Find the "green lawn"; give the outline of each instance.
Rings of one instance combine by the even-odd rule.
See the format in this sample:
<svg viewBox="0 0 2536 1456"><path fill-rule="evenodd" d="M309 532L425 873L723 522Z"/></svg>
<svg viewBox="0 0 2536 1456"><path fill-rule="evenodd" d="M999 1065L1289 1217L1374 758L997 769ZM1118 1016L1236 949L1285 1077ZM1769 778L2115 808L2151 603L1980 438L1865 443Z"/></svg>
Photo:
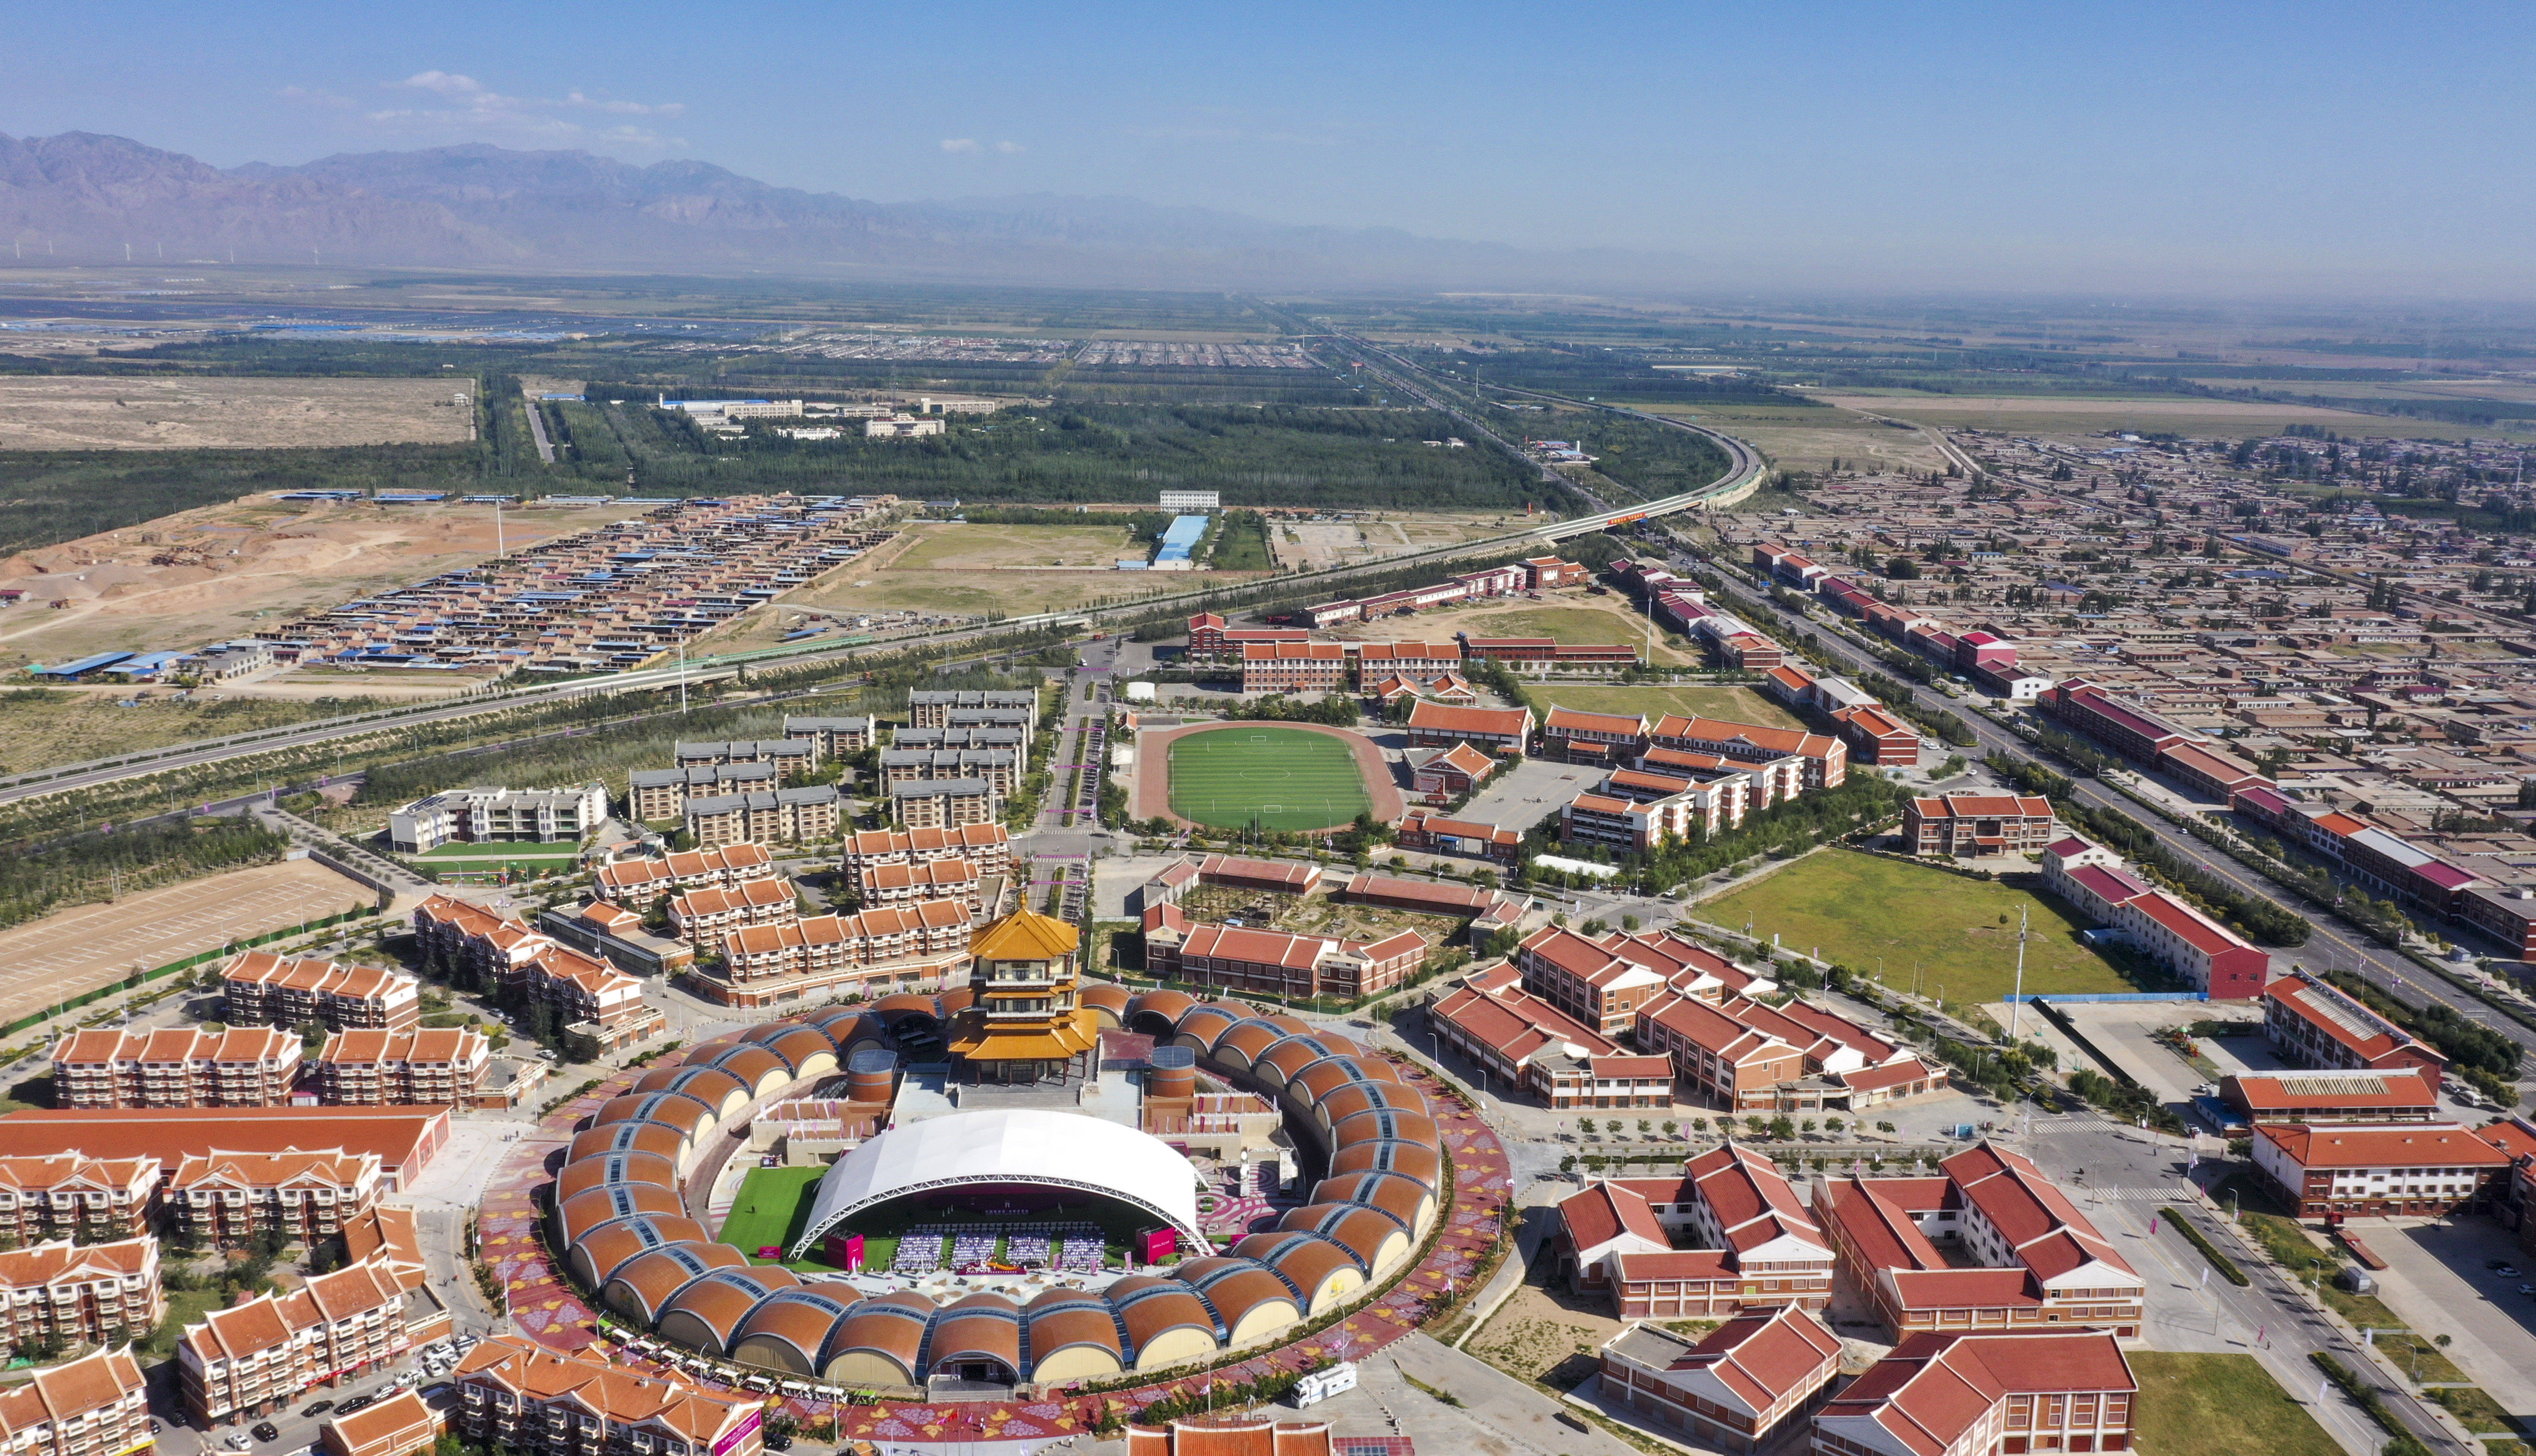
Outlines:
<svg viewBox="0 0 2536 1456"><path fill-rule="evenodd" d="M748 1173L717 1237L752 1257L761 1246L788 1247L806 1226L821 1177L830 1170L824 1166L752 1169Z"/></svg>
<svg viewBox="0 0 2536 1456"><path fill-rule="evenodd" d="M1923 994L1941 994L1948 1003L1990 1003L2007 996L2014 981L2017 918L2021 908L2032 912L2023 984L2025 992L2118 992L2136 989L2113 964L2077 940L2081 926L2057 901L1938 869L1835 849L1816 854L1751 886L1697 904L1692 916L1740 931L1748 920L1756 936L1776 935L1786 950L1812 952L1872 976L1881 956L1885 985L1909 989L1915 963L1923 969Z"/></svg>
<svg viewBox="0 0 2536 1456"><path fill-rule="evenodd" d="M2135 1448L2161 1456L2340 1456L2341 1448L2305 1408L2292 1399L2251 1355L2131 1351L2126 1356L2139 1385Z"/></svg>
<svg viewBox="0 0 2536 1456"><path fill-rule="evenodd" d="M1169 745L1171 810L1195 823L1222 828L1239 828L1254 824L1270 830L1316 830L1344 824L1371 808L1350 742L1318 732L1281 728L1232 728L1187 735Z"/></svg>
<svg viewBox="0 0 2536 1456"><path fill-rule="evenodd" d="M1652 720L1672 712L1784 728L1804 728L1803 721L1748 687L1710 684L1623 685L1583 685L1559 683L1540 687L1537 695L1553 706L1598 713L1643 713Z"/></svg>

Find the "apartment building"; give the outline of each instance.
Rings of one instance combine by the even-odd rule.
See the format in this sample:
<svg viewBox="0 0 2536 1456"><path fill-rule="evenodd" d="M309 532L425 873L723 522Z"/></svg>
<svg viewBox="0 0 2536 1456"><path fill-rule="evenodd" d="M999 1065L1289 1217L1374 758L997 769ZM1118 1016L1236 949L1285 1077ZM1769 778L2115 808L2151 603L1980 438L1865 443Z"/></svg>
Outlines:
<svg viewBox="0 0 2536 1456"><path fill-rule="evenodd" d="M1032 689L1011 690L918 690L910 692L909 715L912 728L945 728L955 726L954 715L981 713L1018 714L1027 728L1039 714L1039 694Z"/></svg>
<svg viewBox="0 0 2536 1456"><path fill-rule="evenodd" d="M419 855L452 843L574 843L591 834L607 815L608 797L604 786L595 781L567 789L524 790L484 787L445 791L406 804L388 816L391 846L401 854Z"/></svg>
<svg viewBox="0 0 2536 1456"><path fill-rule="evenodd" d="M774 791L778 788L777 772L772 765L745 763L630 771L628 800L632 817L654 824L682 820L688 800Z"/></svg>
<svg viewBox="0 0 2536 1456"><path fill-rule="evenodd" d="M910 830L948 829L995 823L1001 816L1003 798L984 780L975 779L900 782L888 786L889 813L894 822Z"/></svg>
<svg viewBox="0 0 2536 1456"><path fill-rule="evenodd" d="M660 858L623 858L602 866L594 875L596 897L614 903L648 907L663 895L697 887L726 886L776 874L772 854L763 844L733 844L708 850L673 853Z"/></svg>
<svg viewBox="0 0 2536 1456"><path fill-rule="evenodd" d="M718 943L727 932L745 926L780 923L800 918L801 898L793 883L782 877L742 882L733 886L701 888L671 897L666 911L672 933L700 948Z"/></svg>
<svg viewBox="0 0 2536 1456"><path fill-rule="evenodd" d="M1193 660L1213 660L1229 656L1238 659L1243 649L1252 644L1308 643L1310 635L1307 629L1252 628L1230 628L1224 615L1213 612L1202 612L1188 618L1186 655Z"/></svg>
<svg viewBox="0 0 2536 1456"><path fill-rule="evenodd" d="M1668 1058L1681 1087L1705 1105L1741 1110L1775 1109L1781 1089L1803 1080L1807 1066L1803 1048L1744 1024L1698 997L1663 991L1632 1011L1635 1044L1645 1051Z"/></svg>
<svg viewBox="0 0 2536 1456"><path fill-rule="evenodd" d="M996 794L1007 797L1017 790L1022 777L1022 751L1017 742L997 742L1001 739L1019 739L1017 729L926 729L902 731L893 745L878 754L878 773L882 784L977 779L986 783ZM945 747L909 741L910 737L944 739Z"/></svg>
<svg viewBox="0 0 2536 1456"><path fill-rule="evenodd" d="M1794 799L1806 789L1806 760L1794 755L1744 760L1711 753L1652 746L1638 757L1632 767L1666 777L1700 782L1720 781L1739 776L1744 781L1744 811L1757 810Z"/></svg>
<svg viewBox="0 0 2536 1456"><path fill-rule="evenodd" d="M1817 1177L1810 1208L1836 1249L1842 1271L1896 1338L1948 1329L2002 1329L2050 1325L2097 1327L2127 1339L2138 1334L2144 1318L2145 1284L2070 1200L2025 1158L1986 1142L1941 1162L1939 1177Z"/></svg>
<svg viewBox="0 0 2536 1456"><path fill-rule="evenodd" d="M943 858L915 863L873 864L862 871L857 883L864 908L893 906L919 901L954 899L966 905L974 918L984 918L988 908L983 902L984 881L976 864L961 858Z"/></svg>
<svg viewBox="0 0 2536 1456"><path fill-rule="evenodd" d="M2443 1075L2445 1057L2320 977L2302 970L2267 983L2262 993L2266 1036L2272 1049L2288 1062L2307 1068L2391 1071L2413 1069L2436 1086Z"/></svg>
<svg viewBox="0 0 2536 1456"><path fill-rule="evenodd" d="M1468 743L1490 755L1527 753L1538 723L1529 708L1495 709L1451 706L1422 700L1414 707L1406 727L1410 747L1449 748L1458 743Z"/></svg>
<svg viewBox="0 0 2536 1456"><path fill-rule="evenodd" d="M1885 767L1918 767L1923 752L1922 739L1919 729L1882 705L1870 703L1838 709L1830 714L1838 735L1849 745L1852 761Z"/></svg>
<svg viewBox="0 0 2536 1456"><path fill-rule="evenodd" d="M100 1350L51 1368L37 1369L26 1381L0 1390L0 1443L13 1456L120 1456L149 1450L154 1444L146 1384L140 1366L128 1345Z"/></svg>
<svg viewBox="0 0 2536 1456"><path fill-rule="evenodd" d="M1546 671L1550 666L1625 667L1639 664L1641 648L1630 642L1595 643L1571 643L1549 637L1486 637L1463 633L1460 637L1466 656L1536 671Z"/></svg>
<svg viewBox="0 0 2536 1456"><path fill-rule="evenodd" d="M1669 841L1690 842L1696 834L1717 834L1740 823L1746 811L1750 780L1743 774L1714 775L1702 780L1625 768L1606 776L1597 789L1581 793L1561 806L1560 835L1562 843L1606 846L1641 853L1654 852Z"/></svg>
<svg viewBox="0 0 2536 1456"><path fill-rule="evenodd" d="M711 741L680 741L673 744L675 766L682 769L738 764L764 765L774 770L778 784L803 777L817 768L822 758L816 737L789 738L777 739Z"/></svg>
<svg viewBox="0 0 2536 1456"><path fill-rule="evenodd" d="M1513 959L1526 988L1601 1035L1616 1038L1629 1033L1639 1008L1666 990L1666 976L1650 966L1619 957L1600 943L1564 926L1546 926L1521 941Z"/></svg>
<svg viewBox="0 0 2536 1456"><path fill-rule="evenodd" d="M297 1028L314 1022L332 1031L362 1029L404 1030L416 1024L420 1014L418 981L412 976L379 968L319 959L291 959L261 951L243 951L229 960L221 972L224 1013L229 1024Z"/></svg>
<svg viewBox="0 0 2536 1456"><path fill-rule="evenodd" d="M450 1312L430 1297L418 1252L401 1248L381 1251L333 1273L312 1276L302 1288L286 1294L266 1293L211 1312L182 1332L176 1350L180 1390L190 1422L202 1430L271 1416L298 1403L310 1390L358 1380L450 1332Z"/></svg>
<svg viewBox="0 0 2536 1456"><path fill-rule="evenodd" d="M724 963L719 971L694 970L687 975L688 987L720 1004L751 1010L838 991L879 992L933 986L966 968L973 919L966 905L958 900L931 900L866 910L856 915L826 915L728 931L720 943Z"/></svg>
<svg viewBox="0 0 2536 1456"><path fill-rule="evenodd" d="M812 743L820 762L871 748L878 742L878 720L870 716L816 717L812 716L787 716L784 722L784 736L789 740L806 740Z"/></svg>
<svg viewBox="0 0 2536 1456"><path fill-rule="evenodd" d="M1340 644L1306 642L1245 643L1240 650L1241 683L1244 692L1324 692L1340 690L1348 684L1349 657Z"/></svg>
<svg viewBox="0 0 2536 1456"><path fill-rule="evenodd" d="M384 1190L379 1155L331 1149L311 1151L290 1149L278 1152L204 1152L185 1155L167 1180L163 1201L177 1235L220 1246L241 1243L268 1230L279 1230L294 1240L314 1241L340 1233L347 1223L371 1211Z"/></svg>
<svg viewBox="0 0 2536 1456"><path fill-rule="evenodd" d="M545 1453L549 1456L763 1456L763 1397L749 1392L709 1390L676 1372L647 1374L597 1355L559 1355L515 1335L493 1335L467 1353L451 1375L457 1397L451 1424L470 1441L482 1447Z"/></svg>
<svg viewBox="0 0 2536 1456"><path fill-rule="evenodd" d="M686 799L682 810L686 832L700 848L713 849L743 843L796 843L835 837L844 819L844 798L835 786L809 786Z"/></svg>
<svg viewBox="0 0 2536 1456"><path fill-rule="evenodd" d="M92 1029L67 1035L52 1050L58 1106L77 1108L270 1107L286 1104L300 1071L302 1045L299 1036L267 1027L238 1027L222 1032L188 1027L141 1031Z"/></svg>
<svg viewBox="0 0 2536 1456"><path fill-rule="evenodd" d="M1971 856L2040 853L2061 834L2049 801L2045 796L1958 791L1933 797L1914 797L1905 802L1902 836L1913 854L1924 855Z"/></svg>
<svg viewBox="0 0 2536 1456"><path fill-rule="evenodd" d="M357 1031L335 1033L326 1040L315 1061L320 1100L333 1106L419 1106L476 1107L483 1095L491 1060L490 1042L480 1030L460 1027L404 1031Z"/></svg>
<svg viewBox="0 0 2536 1456"><path fill-rule="evenodd" d="M82 1246L63 1239L0 1251L0 1349L9 1349L56 1338L67 1344L121 1345L147 1336L165 1314L157 1238L143 1236Z"/></svg>
<svg viewBox="0 0 2536 1456"><path fill-rule="evenodd" d="M618 1048L663 1033L667 1025L665 1014L643 998L642 982L599 959L565 945L518 921L437 894L413 911L416 933L428 952L549 1007L557 1025L568 1035L588 1038L606 1050ZM745 846L760 855L763 847Z"/></svg>
<svg viewBox="0 0 2536 1456"><path fill-rule="evenodd" d="M1341 644L1351 661L1355 681L1364 689L1391 676L1426 683L1460 671L1464 665L1462 649L1457 642L1401 641Z"/></svg>
<svg viewBox="0 0 2536 1456"><path fill-rule="evenodd" d="M1752 764L1792 757L1801 760L1804 790L1818 791L1838 787L1844 780L1849 749L1840 739L1810 732L1691 716L1666 715L1649 728L1649 747L1711 754Z"/></svg>
<svg viewBox="0 0 2536 1456"><path fill-rule="evenodd" d="M1598 1349L1600 1388L1607 1402L1629 1409L1658 1428L1683 1432L1716 1449L1756 1452L1790 1422L1804 1418L1838 1375L1843 1343L1817 1316L1792 1304L1774 1310L1738 1315L1697 1340L1654 1324L1632 1323Z"/></svg>
<svg viewBox="0 0 2536 1456"><path fill-rule="evenodd" d="M1621 1318L1722 1316L1789 1303L1819 1312L1831 1298L1836 1254L1791 1184L1769 1160L1730 1143L1686 1163L1678 1176L1600 1179L1559 1203L1556 1244L1561 1270L1580 1292L1609 1292Z"/></svg>
<svg viewBox="0 0 2536 1456"><path fill-rule="evenodd" d="M2137 1385L2117 1340L2100 1332L2066 1330L2046 1332L1931 1332L1912 1335L1821 1408L1813 1420L1810 1452L1818 1456L2016 1456L2031 1452L2118 1452L2131 1449L2135 1427Z"/></svg>
<svg viewBox="0 0 2536 1456"><path fill-rule="evenodd" d="M22 1245L58 1237L90 1244L147 1233L163 1172L158 1158L95 1159L74 1151L45 1155L0 1155L0 1238Z"/></svg>
<svg viewBox="0 0 2536 1456"><path fill-rule="evenodd" d="M864 871L877 865L922 863L940 859L960 859L975 865L981 877L1009 875L1011 870L1010 834L1002 825L989 823L965 825L948 829L860 831L847 837L841 865L848 876L858 882Z"/></svg>
<svg viewBox="0 0 2536 1456"><path fill-rule="evenodd" d="M2512 1156L2458 1123L2425 1123L2398 1125L2313 1125L2305 1123L2260 1123L2253 1125L2252 1162L2274 1194L2301 1218L2357 1217L2444 1217L2458 1211L2487 1206L2503 1193L2502 1181L2511 1175Z"/></svg>
<svg viewBox="0 0 2536 1456"><path fill-rule="evenodd" d="M1501 962L1464 979L1457 988L1429 1000L1426 1010L1443 1045L1493 1077L1528 1090L1553 1108L1672 1108L1673 1070L1663 1057L1634 1054L1521 987L1515 969Z"/></svg>

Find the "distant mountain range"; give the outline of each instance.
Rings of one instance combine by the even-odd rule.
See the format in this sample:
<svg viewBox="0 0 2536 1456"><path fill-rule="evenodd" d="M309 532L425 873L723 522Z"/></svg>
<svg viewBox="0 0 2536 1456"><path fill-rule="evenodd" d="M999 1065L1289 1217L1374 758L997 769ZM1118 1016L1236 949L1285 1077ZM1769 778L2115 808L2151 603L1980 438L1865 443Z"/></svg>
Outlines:
<svg viewBox="0 0 2536 1456"><path fill-rule="evenodd" d="M1572 287L1614 284L1656 285L1680 277L1682 261L1617 252L1552 253L1414 236L1397 230L1291 226L1204 209L1159 207L1128 199L1043 195L888 205L767 184L704 162L667 160L643 167L581 152L522 152L481 145L328 157L296 167L254 163L225 170L123 138L73 131L46 138L0 139L0 240L49 247L58 260L120 261L127 242L136 260L305 261L315 250L327 263L561 271L741 271L1060 285L1235 287Z"/></svg>

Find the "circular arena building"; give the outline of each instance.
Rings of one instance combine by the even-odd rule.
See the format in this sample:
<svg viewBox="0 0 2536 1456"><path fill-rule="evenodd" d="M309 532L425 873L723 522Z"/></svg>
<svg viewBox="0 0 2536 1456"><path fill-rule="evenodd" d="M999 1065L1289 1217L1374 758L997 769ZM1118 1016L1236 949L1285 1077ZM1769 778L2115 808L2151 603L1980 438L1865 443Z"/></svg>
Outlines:
<svg viewBox="0 0 2536 1456"><path fill-rule="evenodd" d="M1147 1217L1168 1223L1195 1247L1208 1242L1197 1213L1198 1174L1188 1160L1158 1138L1099 1117L1031 1108L970 1112L928 1119L880 1133L841 1158L823 1177L807 1226L789 1253L797 1259L817 1247L827 1234L894 1204L919 1203L935 1208L1007 1207L1041 1189L1076 1193L1125 1204Z"/></svg>
<svg viewBox="0 0 2536 1456"><path fill-rule="evenodd" d="M607 1101L575 1138L544 1195L551 1248L596 1304L642 1331L638 1344L693 1370L724 1361L841 1400L849 1389L966 1394L1143 1374L1289 1339L1297 1326L1365 1299L1415 1259L1453 1200L1452 1166L1424 1103L1387 1059L1296 1018L1169 991L1074 997L1073 927L1024 911L978 931L979 982L938 995L902 993L864 1007L824 1006L702 1044L643 1074L638 1089ZM1196 1166L1163 1139L1102 1115L1047 1107L944 1108L896 1121L886 1088L910 1058L938 1063L947 1045L980 1042L975 1007L997 996L1041 998L1057 1032L1083 1023L1154 1040L1150 1065L1138 1062L1139 1096L1188 1101L1196 1073L1271 1107L1309 1181L1303 1206L1220 1247L1206 1235ZM1170 1230L1196 1256L1166 1267L1098 1268L1036 1293L983 1290L943 1277L937 1289L872 1288L820 1256L834 1234L893 1231L929 1216L1028 1223L1037 1207L1109 1205L1115 1225ZM731 1166L705 1158L776 1103L863 1110L869 1134L844 1138L835 1112L823 1126L840 1145L780 1263L757 1263L684 1215ZM1098 1070L1061 1041L1014 1047L1029 1078L980 1077L963 1097L1016 1096L1006 1083Z"/></svg>

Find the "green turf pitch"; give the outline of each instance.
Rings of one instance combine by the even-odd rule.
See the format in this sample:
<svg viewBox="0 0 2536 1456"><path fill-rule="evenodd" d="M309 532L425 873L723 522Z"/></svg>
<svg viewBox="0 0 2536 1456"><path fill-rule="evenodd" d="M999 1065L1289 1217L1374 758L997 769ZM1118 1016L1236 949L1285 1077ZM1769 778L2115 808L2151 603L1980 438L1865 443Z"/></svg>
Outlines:
<svg viewBox="0 0 2536 1456"><path fill-rule="evenodd" d="M1349 742L1329 735L1292 728L1231 728L1186 735L1169 746L1171 810L1188 821L1219 828L1258 827L1271 830L1313 830L1345 824L1372 807Z"/></svg>

